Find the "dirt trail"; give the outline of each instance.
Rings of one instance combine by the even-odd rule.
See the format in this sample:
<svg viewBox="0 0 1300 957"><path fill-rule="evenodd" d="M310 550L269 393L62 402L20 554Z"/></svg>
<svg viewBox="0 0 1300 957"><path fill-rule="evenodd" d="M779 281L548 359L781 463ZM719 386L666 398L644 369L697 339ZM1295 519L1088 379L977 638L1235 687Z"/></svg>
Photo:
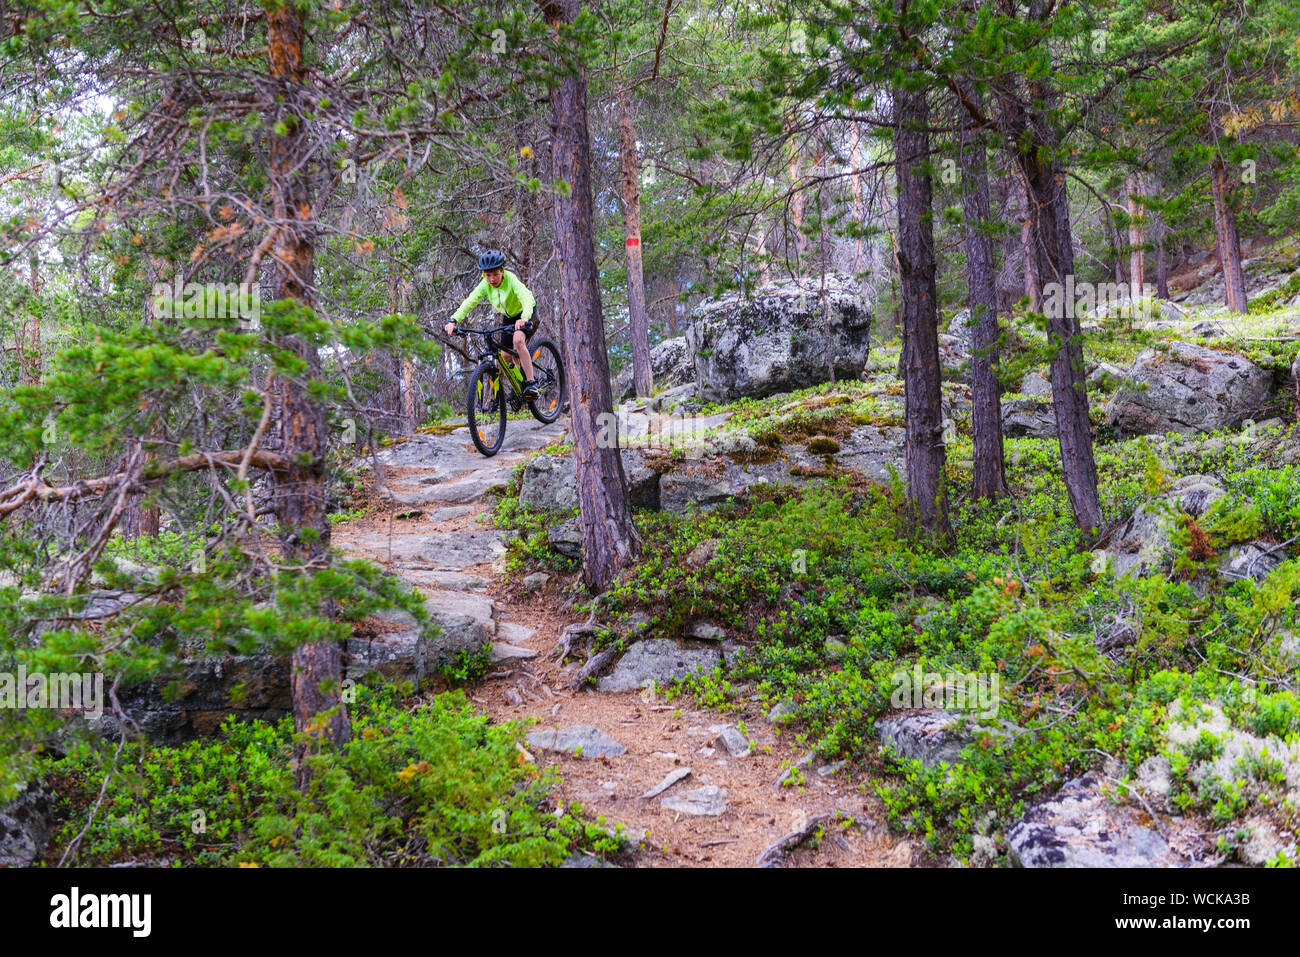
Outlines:
<svg viewBox="0 0 1300 957"><path fill-rule="evenodd" d="M500 575L504 535L493 527L488 490L509 481L512 470L534 451L563 438L566 419L545 428L530 420L511 420L504 450L490 460L476 453L464 427L446 436L419 436L384 453L383 488L370 489L391 504L335 529L334 543L349 552L375 560L450 607L475 617L490 632L501 660L469 695L495 720L538 718L534 731L591 725L626 748L625 753L604 757L579 756L529 747L536 762L558 766L564 780L557 797L567 804L579 802L590 819L604 818L609 827L619 823L644 846L635 856L636 866L752 866L768 846L837 809L855 819L853 825L828 824L820 843L806 842L780 859L788 866L910 866L924 863L912 844L887 833L879 800L861 778L814 758L802 768L803 785L778 786L783 770L803 758L807 750L795 746L793 733L767 722L756 702L724 715L644 692L606 693L564 690L580 661L562 667L552 656L563 627L582 619L569 609L575 575L556 575L532 594ZM705 788L719 788L725 809L715 816L693 814L661 805ZM733 757L714 740L739 719L757 750ZM674 771L691 771L654 798L641 797Z"/></svg>

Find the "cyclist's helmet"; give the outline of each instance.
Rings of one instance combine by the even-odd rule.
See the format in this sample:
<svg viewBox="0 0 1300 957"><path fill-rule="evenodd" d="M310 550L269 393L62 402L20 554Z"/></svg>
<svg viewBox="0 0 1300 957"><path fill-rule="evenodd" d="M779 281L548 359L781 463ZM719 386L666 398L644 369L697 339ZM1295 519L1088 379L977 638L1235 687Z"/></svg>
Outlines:
<svg viewBox="0 0 1300 957"><path fill-rule="evenodd" d="M481 271L487 271L504 267L506 259L503 253L498 250L489 250L480 256L478 262L478 266Z"/></svg>

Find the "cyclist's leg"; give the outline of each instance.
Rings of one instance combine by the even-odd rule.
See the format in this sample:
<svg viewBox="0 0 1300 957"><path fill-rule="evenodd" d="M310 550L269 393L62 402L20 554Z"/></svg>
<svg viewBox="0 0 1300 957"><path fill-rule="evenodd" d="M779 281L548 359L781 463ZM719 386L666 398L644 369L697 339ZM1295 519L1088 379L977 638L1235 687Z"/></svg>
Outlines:
<svg viewBox="0 0 1300 957"><path fill-rule="evenodd" d="M523 369L526 381L530 382L534 381L534 373L528 340L536 329L536 321L534 317L522 330L515 330L513 337L515 349Z"/></svg>

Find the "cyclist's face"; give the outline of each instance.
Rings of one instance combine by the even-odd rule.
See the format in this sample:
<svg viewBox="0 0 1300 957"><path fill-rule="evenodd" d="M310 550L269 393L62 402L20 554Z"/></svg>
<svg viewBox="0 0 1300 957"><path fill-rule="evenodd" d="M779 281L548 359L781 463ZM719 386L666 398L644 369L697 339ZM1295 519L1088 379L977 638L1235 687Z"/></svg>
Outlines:
<svg viewBox="0 0 1300 957"><path fill-rule="evenodd" d="M495 287L499 285L503 279L504 271L503 267L485 271L484 275L489 284Z"/></svg>

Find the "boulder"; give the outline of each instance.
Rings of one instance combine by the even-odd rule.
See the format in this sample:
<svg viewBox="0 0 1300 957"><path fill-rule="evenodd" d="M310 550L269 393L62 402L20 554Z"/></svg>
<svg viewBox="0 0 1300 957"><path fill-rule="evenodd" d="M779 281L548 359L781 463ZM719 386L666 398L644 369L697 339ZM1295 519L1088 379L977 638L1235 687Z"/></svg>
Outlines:
<svg viewBox="0 0 1300 957"><path fill-rule="evenodd" d="M726 809L726 791L716 786L706 786L678 794L661 798L660 803L665 809L695 816L720 816Z"/></svg>
<svg viewBox="0 0 1300 957"><path fill-rule="evenodd" d="M542 750L563 751L576 754L583 758L613 757L626 753L627 748L590 725L575 725L564 729L529 732L526 739L529 744Z"/></svg>
<svg viewBox="0 0 1300 957"><path fill-rule="evenodd" d="M972 730L967 726L963 713L954 711L929 710L904 712L882 718L876 722L876 732L882 744L892 748L899 757L917 760L926 768L933 768L943 764L955 764L959 762L961 751L973 738Z"/></svg>
<svg viewBox="0 0 1300 957"><path fill-rule="evenodd" d="M694 509L706 509L723 504L730 498L742 496L755 485L782 483L804 484L805 478L792 476L787 463L771 462L745 466L727 462L719 471L714 464L693 466L664 473L659 480L659 507L664 511L684 514Z"/></svg>
<svg viewBox="0 0 1300 957"><path fill-rule="evenodd" d="M834 455L834 462L841 467L854 469L873 481L885 483L890 482L890 466L905 479L905 429L899 426L885 426L864 425L855 427L849 435L840 439L840 451Z"/></svg>
<svg viewBox="0 0 1300 957"><path fill-rule="evenodd" d="M1159 434L1170 432L1193 434L1240 426L1245 419L1255 417L1269 403L1272 374L1243 357L1179 341L1168 343L1168 353L1151 348L1139 355L1128 375L1130 380L1116 392L1106 407L1107 421L1124 434Z"/></svg>
<svg viewBox="0 0 1300 957"><path fill-rule="evenodd" d="M663 390L649 399L647 405L650 410L665 413L697 413L701 407L700 403L696 401L697 387L695 383L690 383Z"/></svg>
<svg viewBox="0 0 1300 957"><path fill-rule="evenodd" d="M667 390L696 382L695 364L685 336L665 339L650 349L650 354L653 383L656 389ZM632 366L630 361L615 377L612 385L615 401L620 402L634 395Z"/></svg>
<svg viewBox="0 0 1300 957"><path fill-rule="evenodd" d="M15 800L0 807L0 867L31 867L44 852L49 835L51 806L50 795L40 787L27 786Z"/></svg>
<svg viewBox="0 0 1300 957"><path fill-rule="evenodd" d="M1218 574L1225 580L1230 582L1248 578L1257 583L1263 581L1286 557L1286 550L1264 542L1247 542L1234 545L1227 549L1218 567Z"/></svg>
<svg viewBox="0 0 1300 957"><path fill-rule="evenodd" d="M1112 534L1102 555L1117 576L1141 576L1161 568L1172 554L1171 536L1179 511L1197 519L1217 500L1227 493L1213 478L1195 475L1178 479L1156 500L1141 505L1129 519Z"/></svg>
<svg viewBox="0 0 1300 957"><path fill-rule="evenodd" d="M1066 783L1054 797L1030 808L1006 835L1011 863L1023 867L1066 867L1087 868L1176 866L1180 863L1165 840L1158 832L1140 824L1136 812L1125 806L1112 804L1102 790L1099 776L1090 773Z"/></svg>
<svg viewBox="0 0 1300 957"><path fill-rule="evenodd" d="M753 298L732 295L703 302L695 310L685 339L693 356L700 397L706 401L728 401L745 396L760 397L806 388L828 380L828 349L837 379L851 379L859 376L868 358L871 311L857 283L845 276L826 276L825 290L829 337L821 299L821 279L800 279L775 282L760 287Z"/></svg>
<svg viewBox="0 0 1300 957"><path fill-rule="evenodd" d="M267 654L195 658L181 662L174 675L175 682L162 675L147 684L129 686L118 692L123 708L151 741L163 744L174 744L216 732L223 721L231 714L242 720L276 721L290 712L292 702L287 659ZM106 734L116 734L119 723L107 713L97 724L97 729Z"/></svg>
<svg viewBox="0 0 1300 957"><path fill-rule="evenodd" d="M534 511L563 511L578 508L575 464L571 456L536 455L526 464L521 481L519 499L521 504ZM659 473L648 464L645 454L641 449L620 449L632 507L657 510L659 506Z"/></svg>
<svg viewBox="0 0 1300 957"><path fill-rule="evenodd" d="M577 559L581 558L582 542L582 530L577 520L573 519L552 527L547 532L547 542L555 551L564 556Z"/></svg>
<svg viewBox="0 0 1300 957"><path fill-rule="evenodd" d="M520 482L519 501L521 505L535 511L562 511L579 507L574 463L571 457L541 454L530 459L526 465Z"/></svg>
<svg viewBox="0 0 1300 957"><path fill-rule="evenodd" d="M1004 436L1008 438L1029 438L1056 439L1058 434L1054 408L1050 397L1044 398L1005 399L1000 403L1000 407Z"/></svg>
<svg viewBox="0 0 1300 957"><path fill-rule="evenodd" d="M601 692L617 692L639 689L652 682L660 686L665 686L696 671L711 673L721 660L720 650L716 647L689 647L668 639L657 638L642 640L631 647L608 676L599 679L597 686Z"/></svg>

